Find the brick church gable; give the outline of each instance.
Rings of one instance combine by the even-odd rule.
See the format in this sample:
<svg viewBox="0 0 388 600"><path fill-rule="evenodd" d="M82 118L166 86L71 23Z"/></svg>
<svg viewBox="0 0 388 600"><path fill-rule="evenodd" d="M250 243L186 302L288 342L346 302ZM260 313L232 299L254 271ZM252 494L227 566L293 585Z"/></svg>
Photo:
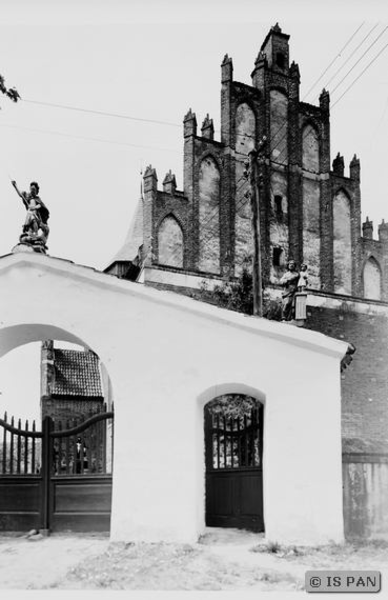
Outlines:
<svg viewBox="0 0 388 600"><path fill-rule="evenodd" d="M285 272L287 260L292 258L300 265L307 262L309 278L307 327L350 342L356 347L353 363L342 375L342 424L344 449L358 447L351 440L360 439L373 452L388 451L388 413L386 406L388 371L387 321L388 317L388 224L381 222L375 238L372 221L361 222L360 160L355 154L347 166L340 152L331 160L330 135L330 94L322 89L317 106L300 100L300 67L290 60L289 36L276 24L268 33L255 60L250 84L234 81L232 57L225 55L221 67L221 109L220 140L215 140L213 120L206 114L201 130L197 126L197 116L191 108L185 115L183 125L184 149L183 190L178 191L170 170L163 184L171 181L168 193L158 189L158 176L154 167L149 166L144 176L143 232L141 238L133 237L134 248L120 256L129 266L141 255L138 273L133 271L128 277L159 288L197 296L205 280L208 290L224 280L236 281L253 249L251 208L247 193L249 185L243 175L249 151L266 137L260 173L260 225L263 284L267 294L277 302L280 297L280 279ZM159 225L166 214L176 218L183 235L160 248ZM204 161L212 162L204 168ZM116 273L109 266L107 272Z"/></svg>

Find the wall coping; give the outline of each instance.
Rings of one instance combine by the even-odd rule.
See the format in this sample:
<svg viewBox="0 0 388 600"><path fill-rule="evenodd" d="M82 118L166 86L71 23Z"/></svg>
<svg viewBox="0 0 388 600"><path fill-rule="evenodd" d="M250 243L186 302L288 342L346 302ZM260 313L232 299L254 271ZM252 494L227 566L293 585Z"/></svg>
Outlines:
<svg viewBox="0 0 388 600"><path fill-rule="evenodd" d="M80 265L65 259L34 253L21 253L21 252L0 257L0 276L10 270L27 269L33 269L43 272L52 273L84 283L88 283L108 291L112 291L147 300L158 304L163 305L229 326L244 330L253 334L277 340L281 342L311 350L341 360L347 352L349 346L346 342L335 339L314 331L296 327L287 323L281 323L253 316L246 315L198 301L170 291L157 290L149 286L117 278L116 276L99 271L91 267Z"/></svg>

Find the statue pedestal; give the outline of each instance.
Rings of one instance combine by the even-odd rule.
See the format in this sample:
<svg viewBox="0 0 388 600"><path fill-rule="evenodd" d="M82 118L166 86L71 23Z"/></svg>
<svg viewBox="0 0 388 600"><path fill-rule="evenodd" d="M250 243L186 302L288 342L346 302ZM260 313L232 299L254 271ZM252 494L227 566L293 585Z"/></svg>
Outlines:
<svg viewBox="0 0 388 600"><path fill-rule="evenodd" d="M12 248L12 253L34 253L34 252L42 254L46 254L45 250L40 246L34 246L30 244L21 242L16 245Z"/></svg>
<svg viewBox="0 0 388 600"><path fill-rule="evenodd" d="M297 326L303 326L306 320L307 316L307 292L297 292L295 295L295 321Z"/></svg>

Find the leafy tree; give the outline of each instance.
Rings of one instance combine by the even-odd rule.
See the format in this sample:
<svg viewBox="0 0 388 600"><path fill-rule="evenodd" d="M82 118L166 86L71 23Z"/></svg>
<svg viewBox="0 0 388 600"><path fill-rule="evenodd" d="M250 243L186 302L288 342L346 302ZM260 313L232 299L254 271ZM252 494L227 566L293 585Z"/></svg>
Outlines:
<svg viewBox="0 0 388 600"><path fill-rule="evenodd" d="M257 408L258 404L255 399L245 395L237 394L225 394L227 395L220 396L210 402L207 406L209 412L213 415L219 415L234 419L245 416L250 417L252 409Z"/></svg>
<svg viewBox="0 0 388 600"><path fill-rule="evenodd" d="M253 296L252 273L252 260L249 256L244 259L242 272L237 279L222 282L211 290L208 287L206 280L203 281L199 294L197 298L202 301L214 304L218 306L246 314L253 315ZM281 320L281 308L280 303L270 298L268 292L264 291L263 300L263 316L268 319L273 320Z"/></svg>
<svg viewBox="0 0 388 600"><path fill-rule="evenodd" d="M0 76L0 92L5 95L9 98L14 102L17 102L20 97L19 93L17 91L14 87L12 88L7 88L5 84L5 80L3 76L1 74Z"/></svg>

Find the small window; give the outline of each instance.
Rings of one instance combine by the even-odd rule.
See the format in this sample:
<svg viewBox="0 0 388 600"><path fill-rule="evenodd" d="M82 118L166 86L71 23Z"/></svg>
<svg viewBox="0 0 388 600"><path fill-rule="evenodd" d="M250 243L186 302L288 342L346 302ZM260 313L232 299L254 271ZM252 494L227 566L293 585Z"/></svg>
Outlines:
<svg viewBox="0 0 388 600"><path fill-rule="evenodd" d="M276 63L279 68L284 69L285 67L285 56L282 52L278 52L277 54L276 52Z"/></svg>
<svg viewBox="0 0 388 600"><path fill-rule="evenodd" d="M274 247L273 250L273 266L276 267L280 267L282 264L282 257L283 249L280 247Z"/></svg>
<svg viewBox="0 0 388 600"><path fill-rule="evenodd" d="M278 217L281 217L283 214L283 204L282 200L283 200L281 195L276 195L274 198L275 212Z"/></svg>

